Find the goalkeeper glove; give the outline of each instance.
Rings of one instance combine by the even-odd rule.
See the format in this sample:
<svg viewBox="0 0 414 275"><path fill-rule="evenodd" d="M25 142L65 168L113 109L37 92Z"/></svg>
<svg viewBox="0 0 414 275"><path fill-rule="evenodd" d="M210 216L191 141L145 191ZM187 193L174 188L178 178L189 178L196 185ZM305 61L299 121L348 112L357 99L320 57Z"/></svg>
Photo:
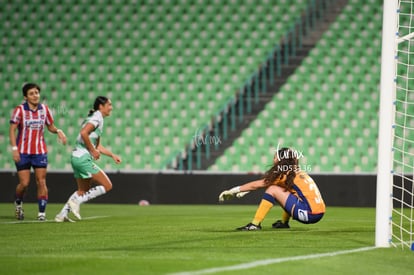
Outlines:
<svg viewBox="0 0 414 275"><path fill-rule="evenodd" d="M236 194L237 199L238 198L241 198L250 192L251 191L246 191L244 192L240 192Z"/></svg>
<svg viewBox="0 0 414 275"><path fill-rule="evenodd" d="M235 196L238 198L240 198L246 195L250 191L240 192L240 187L238 186L235 187L231 188L233 189L223 191L219 196L219 202L224 202L222 201L228 200L234 197Z"/></svg>

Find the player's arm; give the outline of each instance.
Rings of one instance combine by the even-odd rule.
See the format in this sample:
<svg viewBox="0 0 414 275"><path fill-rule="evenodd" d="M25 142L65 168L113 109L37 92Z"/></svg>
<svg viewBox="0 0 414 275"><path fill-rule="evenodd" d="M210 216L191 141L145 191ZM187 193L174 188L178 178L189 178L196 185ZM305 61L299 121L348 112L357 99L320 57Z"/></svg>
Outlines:
<svg viewBox="0 0 414 275"><path fill-rule="evenodd" d="M93 159L97 160L100 156L100 152L94 147L89 137L90 133L91 133L95 130L95 126L94 125L90 123L86 123L86 125L81 129L80 134L85 146L90 153L93 158Z"/></svg>
<svg viewBox="0 0 414 275"><path fill-rule="evenodd" d="M12 155L13 159L15 162L19 162L20 160L20 156L19 152L17 148L16 139L16 132L18 125L19 124L11 123L10 122L9 131L9 137L10 143L12 150Z"/></svg>
<svg viewBox="0 0 414 275"><path fill-rule="evenodd" d="M265 183L264 179L259 179L261 180L257 180L246 183L240 186L236 186L228 190L224 190L219 196L219 201L221 202L225 200L229 200L235 196L238 198L240 198L252 191L269 186Z"/></svg>
<svg viewBox="0 0 414 275"><path fill-rule="evenodd" d="M118 164L122 162L121 157L113 153L108 149L103 146L99 143L97 148L101 154L111 157L114 161L114 162Z"/></svg>
<svg viewBox="0 0 414 275"><path fill-rule="evenodd" d="M261 180L257 180L246 183L240 186L240 192L253 191L259 189L264 188L268 186L265 182L264 179L259 179Z"/></svg>
<svg viewBox="0 0 414 275"><path fill-rule="evenodd" d="M49 124L51 125L47 125L49 132L57 134L59 139L62 143L62 144L66 144L67 143L67 139L65 134L62 130L57 128L54 124Z"/></svg>

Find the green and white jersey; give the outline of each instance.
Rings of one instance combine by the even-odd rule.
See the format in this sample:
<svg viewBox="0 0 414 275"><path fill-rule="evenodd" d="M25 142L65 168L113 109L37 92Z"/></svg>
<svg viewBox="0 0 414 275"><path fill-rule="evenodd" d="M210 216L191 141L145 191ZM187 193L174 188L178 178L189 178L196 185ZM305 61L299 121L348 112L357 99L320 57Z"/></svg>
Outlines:
<svg viewBox="0 0 414 275"><path fill-rule="evenodd" d="M104 120L102 115L100 111L95 111L92 115L86 118L82 124L82 128L86 126L85 125L89 123L94 125L95 129L94 131L93 131L89 134L89 138L94 147L98 146L97 145L98 139L101 135L103 131ZM80 134L78 134L75 145L72 155L78 157L82 156L87 153L88 154L90 153L89 152L85 146L84 142Z"/></svg>

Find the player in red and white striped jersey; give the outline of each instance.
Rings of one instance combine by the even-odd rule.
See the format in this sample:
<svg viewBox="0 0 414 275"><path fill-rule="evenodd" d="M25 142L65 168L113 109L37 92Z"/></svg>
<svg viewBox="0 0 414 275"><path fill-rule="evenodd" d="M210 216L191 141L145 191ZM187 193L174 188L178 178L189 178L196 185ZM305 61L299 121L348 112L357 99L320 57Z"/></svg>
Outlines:
<svg viewBox="0 0 414 275"><path fill-rule="evenodd" d="M16 165L19 182L16 188L16 197L15 201L16 211L16 218L20 220L24 220L24 214L22 206L23 197L30 182L30 170L33 166L37 185L37 194L39 207L38 220L45 220L45 213L48 197L48 191L46 183L47 163L48 165L47 152L47 148L44 137L44 131L45 127L52 133L56 133L60 141L66 145L66 137L63 131L57 128L54 124L53 116L47 105L40 103L40 87L36 84L32 83L28 83L23 86L22 90L25 102L15 108L10 119L9 136L12 149L13 159Z"/></svg>

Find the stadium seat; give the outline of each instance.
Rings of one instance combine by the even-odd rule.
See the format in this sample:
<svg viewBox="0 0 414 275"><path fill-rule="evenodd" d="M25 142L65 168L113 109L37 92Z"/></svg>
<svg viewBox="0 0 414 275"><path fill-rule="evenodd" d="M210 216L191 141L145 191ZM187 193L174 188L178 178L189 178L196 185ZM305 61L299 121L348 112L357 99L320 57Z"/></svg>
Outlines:
<svg viewBox="0 0 414 275"><path fill-rule="evenodd" d="M258 117L259 123L252 123L250 128L245 130L242 134L243 139L253 136L253 132L261 133L272 132L273 136L263 135L265 144L271 144L271 139L277 138L279 142L290 146L301 145L306 157L307 164L311 165L313 172L359 172L363 171L372 172L376 170L376 116L378 108L378 88L379 78L371 73L369 68L377 63L377 58L380 54L374 45L378 44L378 33L381 33L381 15L381 8L375 1L362 4L352 1L311 52L279 92ZM226 158L226 167L234 167L236 162L239 166L240 171L250 171L252 163L260 163L258 156L250 155L257 160L249 160L248 164L242 162L237 158L232 158L229 152L235 151L248 153L248 141L241 143L236 141L224 154L221 158ZM373 11L366 17L354 16L353 11L362 7ZM220 157L210 170L221 170ZM227 164L233 160L233 165ZM363 31L368 27L370 31ZM263 166L260 171L265 171ZM356 48L354 41L358 44Z"/></svg>
<svg viewBox="0 0 414 275"><path fill-rule="evenodd" d="M109 141L111 146L127 155L128 161L121 165L121 169L158 169L169 160L167 154L158 154L163 150L169 152L182 151L196 130L205 127L251 76L265 59L267 54L307 7L307 1L279 1L276 6L270 1L259 2L246 0L201 5L193 1L145 2L138 6L122 4L118 1L105 5L80 1L50 5L46 3L10 2L4 4L4 10L11 11L0 18L9 31L3 36L7 44L0 49L0 58L6 64L0 71L0 81L9 87L25 82L29 75L43 87L53 87L57 92L50 96L49 89L44 89L50 105L65 107L64 114L57 114L58 122L63 129L67 129L73 139L83 118L97 95L109 95L113 100L114 110L106 125L105 140ZM312 97L312 92L319 92L321 80L312 74L315 64L326 59L327 51L318 47L320 53L311 53L312 62L302 69L304 75L298 79L289 93L269 104L268 115L280 109L279 101L304 110ZM255 131L263 131L264 136L251 135L263 140L264 147L275 143L272 134L283 137L282 129L290 128L292 139L296 136L306 117L318 118L324 102L313 102L314 109L296 112L302 116L293 127L285 121L292 113L285 112L282 117L267 117L254 127ZM344 30L351 18L358 24L364 24L371 29L368 33L375 33L377 17L351 17L357 3L351 3L352 6L331 34L335 34L335 38L326 37L326 41L335 40ZM234 158L226 157L225 168L216 165L217 169L252 169L248 165L261 166L263 159L253 159L245 162L245 166L233 162ZM33 11L45 20L22 24L16 19ZM58 159L52 169L65 169L64 154L69 152L57 152L53 145L53 158ZM4 109L21 102L18 92L16 97L3 102ZM373 66L367 62L377 56L376 47L372 47L365 66ZM359 37L361 47L369 47L374 37L365 40ZM297 90L303 90L303 102L296 101L295 95ZM377 104L372 104L360 120L377 108ZM302 143L312 138L313 131L307 131ZM365 87L370 90L378 81L374 79ZM324 74L331 62L319 67ZM23 40L30 39L34 43L27 48ZM27 53L35 57L28 62ZM352 72L353 68L346 67L344 71ZM337 102L332 101L332 106L338 106ZM357 109L363 106L351 104ZM368 3L363 6L369 7L374 3ZM120 144L129 144L125 149ZM349 36L356 30L350 29ZM328 85L335 85L334 79Z"/></svg>

